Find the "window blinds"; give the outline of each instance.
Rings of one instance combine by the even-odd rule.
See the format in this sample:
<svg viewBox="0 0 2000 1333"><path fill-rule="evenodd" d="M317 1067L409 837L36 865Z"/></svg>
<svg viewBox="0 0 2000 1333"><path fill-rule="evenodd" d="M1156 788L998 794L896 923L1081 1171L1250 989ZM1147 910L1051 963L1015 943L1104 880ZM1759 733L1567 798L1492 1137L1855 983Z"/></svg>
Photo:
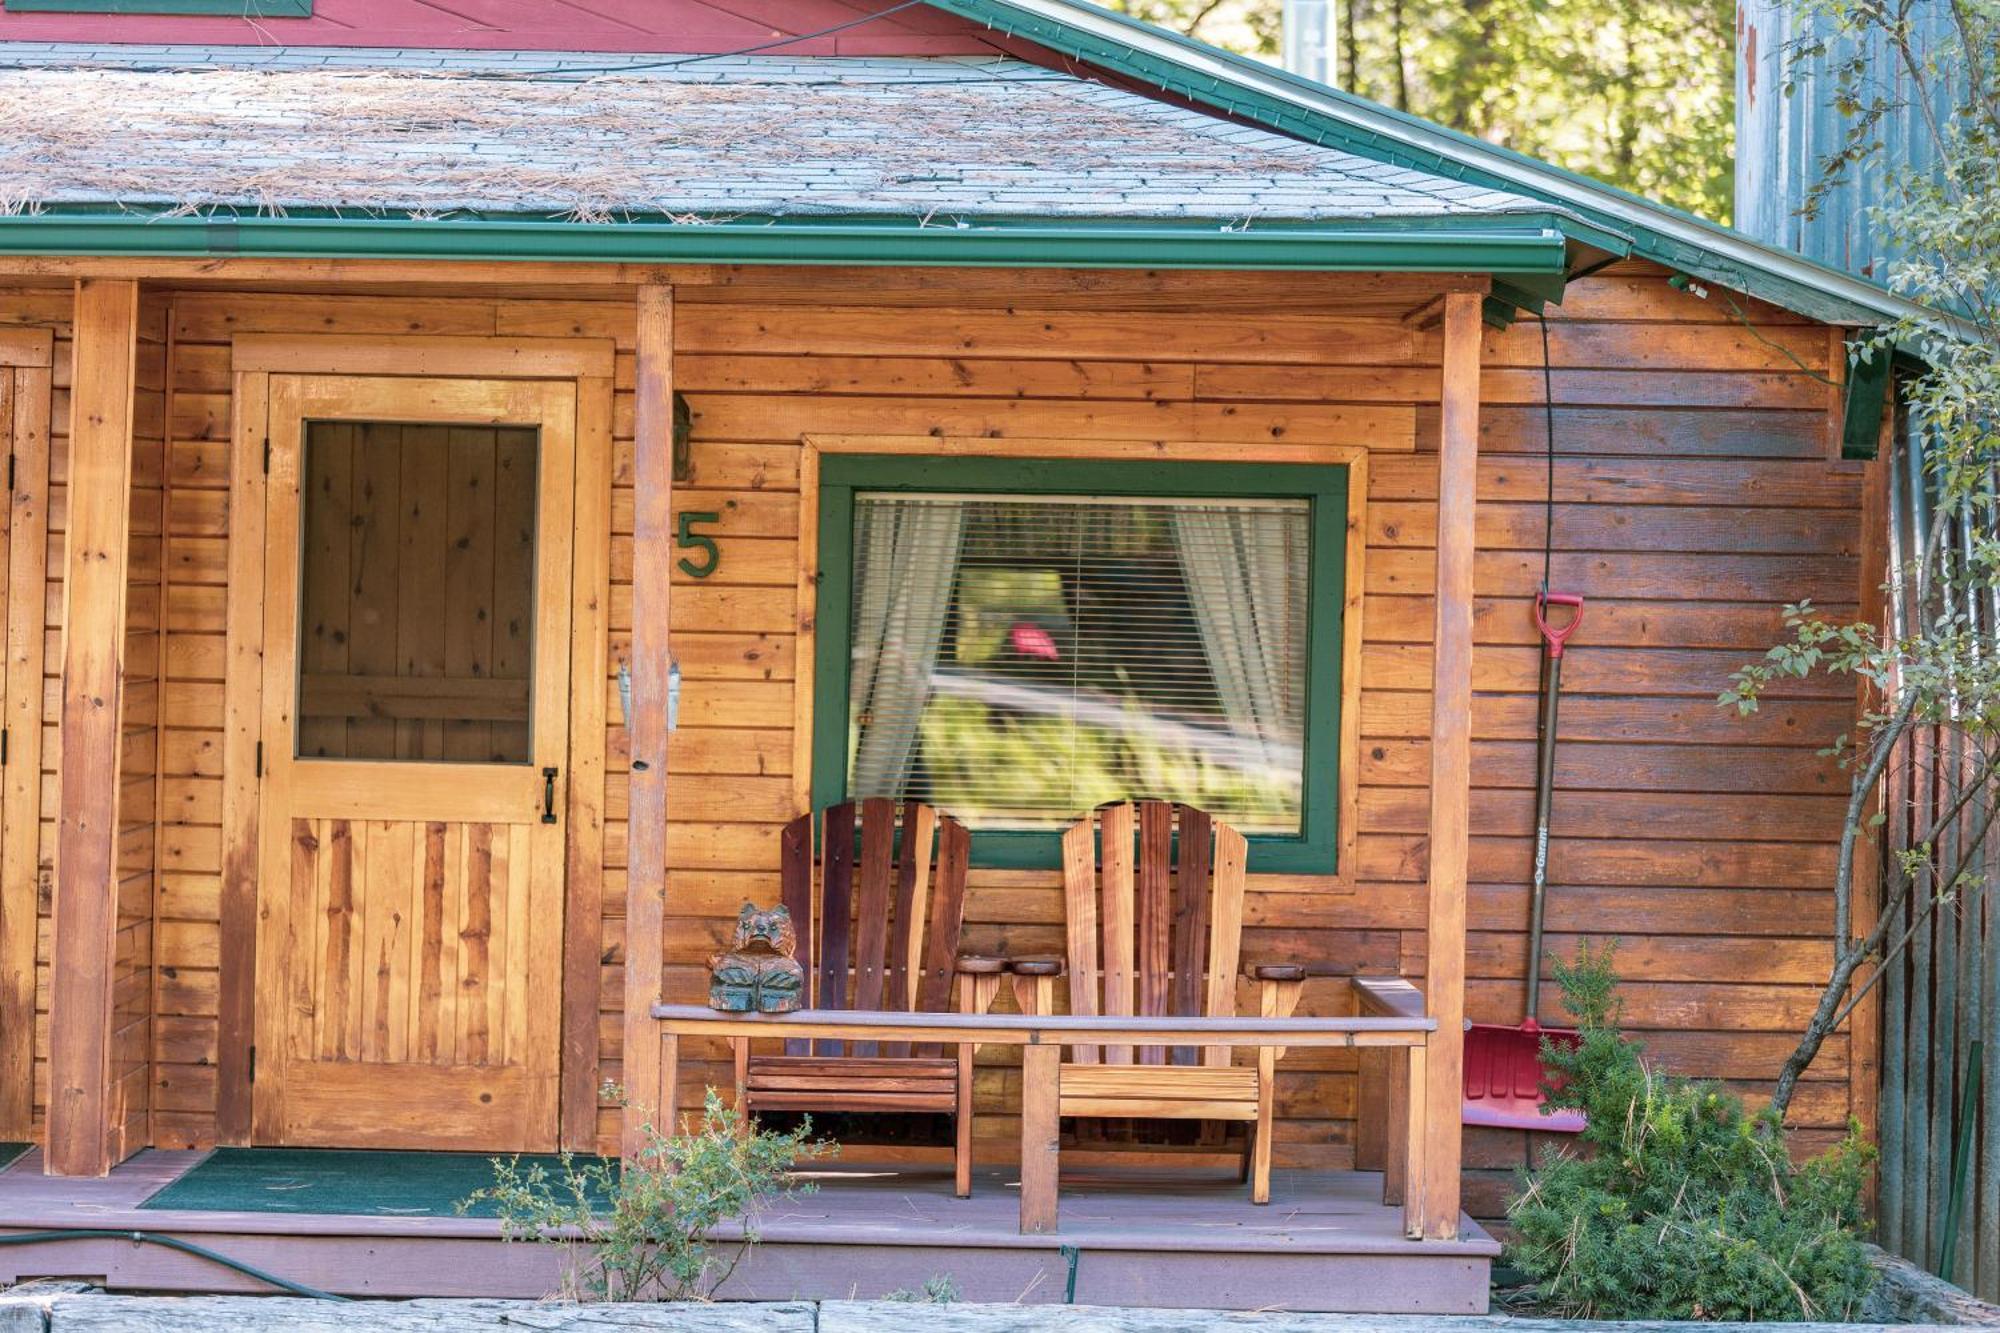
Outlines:
<svg viewBox="0 0 2000 1333"><path fill-rule="evenodd" d="M850 795L924 798L949 810L975 829L1054 830L1105 800L1157 797L1200 805L1249 833L1300 833L1310 606L1310 501L1303 499L1128 499L1082 496L862 492L855 496L848 766Z"/></svg>

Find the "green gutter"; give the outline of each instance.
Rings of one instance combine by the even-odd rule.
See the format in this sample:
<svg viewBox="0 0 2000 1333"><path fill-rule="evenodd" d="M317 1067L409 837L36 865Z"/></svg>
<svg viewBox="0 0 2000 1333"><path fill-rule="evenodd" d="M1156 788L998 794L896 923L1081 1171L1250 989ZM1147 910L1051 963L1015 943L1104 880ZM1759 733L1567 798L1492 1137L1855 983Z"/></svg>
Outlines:
<svg viewBox="0 0 2000 1333"><path fill-rule="evenodd" d="M1412 229L1270 225L1235 229L1216 224L1134 224L1128 221L988 222L964 226L806 219L761 223L584 223L556 219L437 221L374 217L249 217L232 219L47 213L0 217L0 254L177 257L278 257L596 262L1163 268L1453 272L1559 276L1564 270L1566 239L1556 230L1482 217L1471 228L1434 225Z"/></svg>

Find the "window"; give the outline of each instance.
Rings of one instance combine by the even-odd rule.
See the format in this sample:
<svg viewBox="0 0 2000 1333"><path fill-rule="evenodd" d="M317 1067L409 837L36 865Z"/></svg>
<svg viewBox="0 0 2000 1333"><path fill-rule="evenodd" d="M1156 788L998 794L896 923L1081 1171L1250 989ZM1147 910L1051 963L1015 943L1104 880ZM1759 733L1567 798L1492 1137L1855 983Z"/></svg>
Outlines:
<svg viewBox="0 0 2000 1333"><path fill-rule="evenodd" d="M813 780L816 803L866 796L916 797L948 809L972 827L978 864L1055 866L1060 831L1102 801L1146 797L1185 801L1211 810L1250 836L1254 869L1335 872L1347 469L1336 465L1106 462L826 455L819 470L820 559Z"/></svg>
<svg viewBox="0 0 2000 1333"><path fill-rule="evenodd" d="M190 15L259 18L304 18L312 16L312 0L5 0L0 7L9 12L110 13L137 15Z"/></svg>

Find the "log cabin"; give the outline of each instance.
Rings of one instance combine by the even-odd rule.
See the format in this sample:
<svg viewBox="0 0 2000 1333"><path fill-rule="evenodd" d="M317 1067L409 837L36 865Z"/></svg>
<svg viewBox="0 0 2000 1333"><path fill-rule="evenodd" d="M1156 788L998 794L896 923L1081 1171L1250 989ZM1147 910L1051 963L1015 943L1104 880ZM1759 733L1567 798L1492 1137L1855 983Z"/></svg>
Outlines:
<svg viewBox="0 0 2000 1333"><path fill-rule="evenodd" d="M929 800L972 829L962 945L1003 958L1062 951L1059 829L1103 801L1150 795L1203 806L1248 834L1242 963L1302 966L1301 1017L1352 1018L1358 978L1406 978L1429 1026L1405 1084L1370 1084L1365 1050L1300 1046L1275 1076L1277 1208L1252 1214L1189 1146L1116 1135L1081 1155L1096 1218L1024 1245L1003 1187L1020 1151L1020 1053L989 1047L975 1070L976 1160L997 1174L966 1202L923 1182L950 1161L946 1138L853 1134L846 1156L906 1174L844 1184L778 1224L728 1295L909 1286L948 1268L967 1296L1430 1312L1485 1310L1488 1232L1541 1133L1461 1126L1463 1024L1523 1019L1543 585L1588 599L1567 663L1549 855L1548 950L1616 938L1626 1014L1656 1060L1759 1096L1829 968L1830 873L1847 782L1823 749L1855 716L1851 690L1799 681L1744 719L1714 705L1732 670L1776 640L1785 602L1866 609L1881 578L1880 384L1849 386L1847 340L1904 309L1881 288L1687 215L1075 0L605 0L588 7L403 0L0 0L0 422L8 452L0 738L0 1138L30 1147L0 1179L0 1227L76 1225L76 1211L217 1244L321 1286L362 1294L542 1294L548 1272L493 1249L479 1220L144 1210L148 1197L216 1150L619 1151L661 1100L657 1002L698 1002L742 902L775 903L783 828L848 796ZM1866 1004L1815 1064L1790 1126L1804 1149L1875 1117L1877 1040ZM231 1289L242 1276L123 1241L9 1248L0 1277L83 1272L138 1288ZM669 1065L683 1101L730 1080L726 1047L695 1042ZM1420 1209L1378 1207L1372 1175L1395 1159Z"/></svg>

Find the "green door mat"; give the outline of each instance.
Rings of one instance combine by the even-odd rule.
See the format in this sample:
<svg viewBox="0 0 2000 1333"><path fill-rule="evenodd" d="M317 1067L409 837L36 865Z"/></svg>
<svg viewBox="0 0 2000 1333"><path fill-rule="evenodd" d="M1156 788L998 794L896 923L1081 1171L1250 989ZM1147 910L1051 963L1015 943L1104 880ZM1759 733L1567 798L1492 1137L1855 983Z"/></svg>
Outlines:
<svg viewBox="0 0 2000 1333"><path fill-rule="evenodd" d="M33 1144L24 1142L0 1142L0 1169L4 1169L30 1150Z"/></svg>
<svg viewBox="0 0 2000 1333"><path fill-rule="evenodd" d="M141 1206L146 1209L268 1213L454 1217L458 1202L494 1183L493 1154L325 1149L219 1148L173 1183L154 1194ZM559 1157L522 1155L521 1169L540 1163L561 1188L561 1165ZM465 1215L492 1218L496 1209L484 1200ZM596 1162L596 1158L578 1157L578 1168Z"/></svg>

